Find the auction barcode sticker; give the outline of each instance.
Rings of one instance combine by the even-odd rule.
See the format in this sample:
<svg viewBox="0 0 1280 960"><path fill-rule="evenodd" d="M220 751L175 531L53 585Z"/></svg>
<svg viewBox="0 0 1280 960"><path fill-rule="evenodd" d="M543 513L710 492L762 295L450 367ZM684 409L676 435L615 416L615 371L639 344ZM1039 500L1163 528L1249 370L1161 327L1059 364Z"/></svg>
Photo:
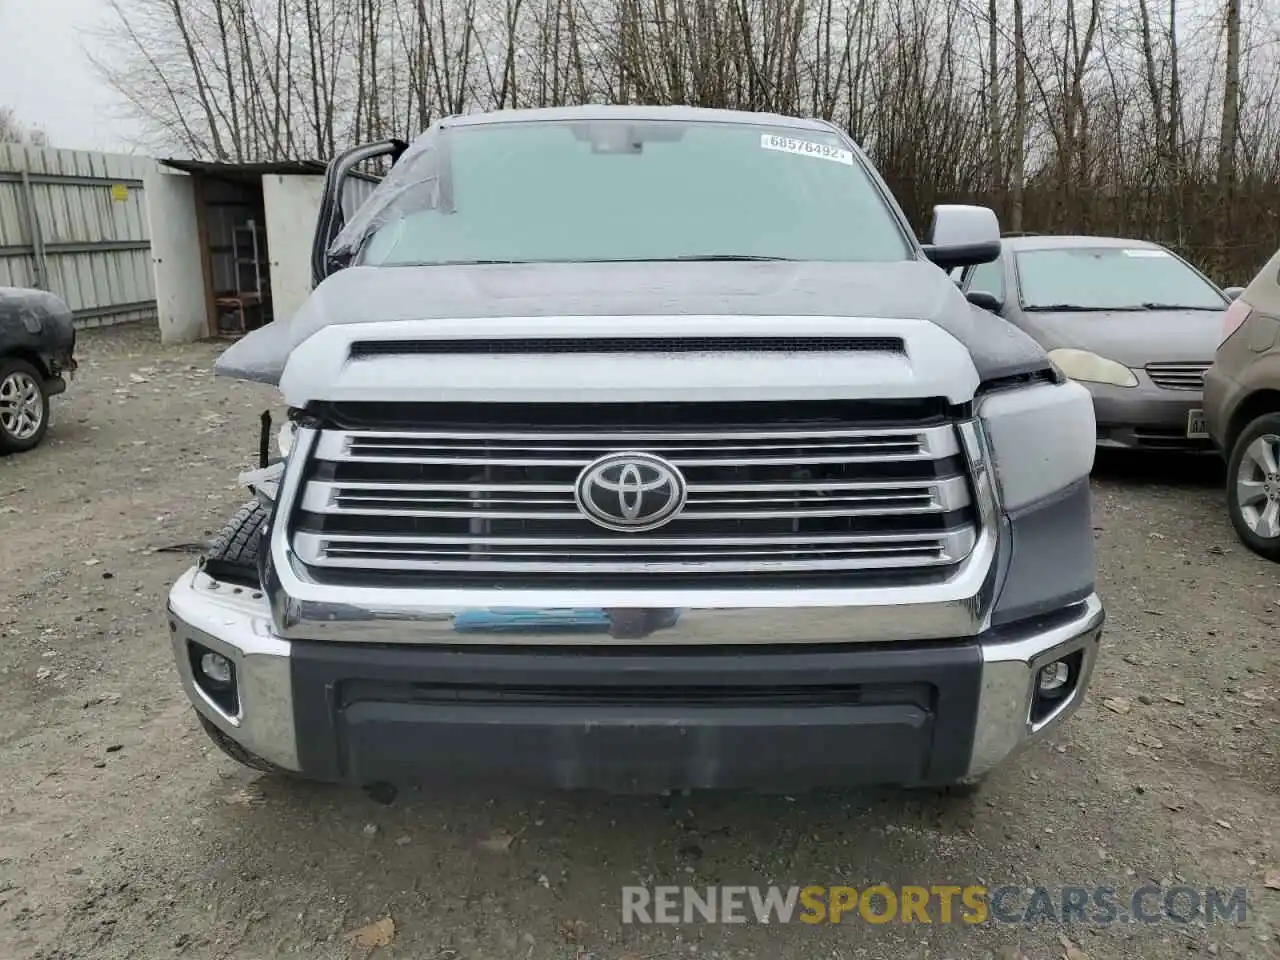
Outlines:
<svg viewBox="0 0 1280 960"><path fill-rule="evenodd" d="M838 162L847 165L853 165L854 159L851 151L838 147L816 142L762 133L761 148Z"/></svg>

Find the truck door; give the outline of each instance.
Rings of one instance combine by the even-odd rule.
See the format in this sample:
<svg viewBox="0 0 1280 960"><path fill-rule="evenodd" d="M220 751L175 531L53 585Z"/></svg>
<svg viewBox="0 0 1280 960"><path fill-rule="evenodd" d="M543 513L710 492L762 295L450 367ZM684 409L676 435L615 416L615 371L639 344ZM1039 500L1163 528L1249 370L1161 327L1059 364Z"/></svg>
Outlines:
<svg viewBox="0 0 1280 960"><path fill-rule="evenodd" d="M408 147L404 141L391 139L385 141L357 146L338 155L328 164L312 248L312 285L318 285L326 276L345 265L330 258L328 251L345 224L347 215L343 201L348 183L359 165L383 156L389 156L393 165Z"/></svg>

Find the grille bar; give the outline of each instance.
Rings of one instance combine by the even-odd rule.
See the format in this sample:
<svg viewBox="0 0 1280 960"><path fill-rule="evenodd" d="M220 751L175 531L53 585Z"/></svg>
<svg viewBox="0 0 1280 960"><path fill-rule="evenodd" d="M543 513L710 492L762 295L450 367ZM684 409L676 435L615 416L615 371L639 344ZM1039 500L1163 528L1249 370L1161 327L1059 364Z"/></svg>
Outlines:
<svg viewBox="0 0 1280 960"><path fill-rule="evenodd" d="M806 430L709 435L705 434L513 434L352 432L328 431L321 435L316 457L332 462L411 462L467 465L552 466L576 457L583 465L602 454L624 450L641 450L665 457L678 466L712 466L934 459L958 454L960 448L953 430L946 425L918 430L866 430L862 431Z"/></svg>
<svg viewBox="0 0 1280 960"><path fill-rule="evenodd" d="M642 543L619 544L616 539L557 541L553 539L385 537L296 533L293 548L303 563L321 567L356 566L365 569L436 571L441 572L544 572L551 568L560 573L677 573L681 572L736 573L847 569L856 570L930 566L957 562L971 550L976 536L971 527L939 535L866 535L854 537L716 538L693 542L676 538L645 538Z"/></svg>
<svg viewBox="0 0 1280 960"><path fill-rule="evenodd" d="M1204 385L1204 374L1212 363L1207 362L1164 362L1147 364L1145 369L1154 384L1165 389L1202 390Z"/></svg>
<svg viewBox="0 0 1280 960"><path fill-rule="evenodd" d="M687 520L728 520L733 519L945 513L959 509L969 502L967 482L961 475L935 481L741 484L689 484L687 504L680 517ZM482 485L360 482L314 481L306 486L301 509L314 514L499 519L576 519L578 514L572 485L541 485L535 490L513 485Z"/></svg>
<svg viewBox="0 0 1280 960"><path fill-rule="evenodd" d="M939 571L966 558L977 541L978 525L956 427L952 423L863 427L828 422L749 428L604 429L454 429L425 425L422 430L322 429L305 474L291 537L296 558L331 580L343 572L421 572L440 584L477 574L493 584L532 584L560 575L604 578L598 582L643 584L645 575L751 575L894 571ZM688 488L679 515L655 532L628 532L599 526L579 509L574 487L582 470L602 456L620 451L657 455L680 469Z"/></svg>

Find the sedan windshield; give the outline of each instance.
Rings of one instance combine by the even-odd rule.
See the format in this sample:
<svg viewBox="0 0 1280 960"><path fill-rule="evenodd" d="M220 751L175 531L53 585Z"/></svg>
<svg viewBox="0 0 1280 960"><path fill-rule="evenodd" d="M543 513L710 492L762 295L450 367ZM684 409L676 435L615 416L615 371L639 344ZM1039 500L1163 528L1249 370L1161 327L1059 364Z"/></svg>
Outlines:
<svg viewBox="0 0 1280 960"><path fill-rule="evenodd" d="M1161 248L1094 247L1024 251L1015 256L1022 305L1025 310L1095 311L1168 309L1223 310L1227 303L1213 286L1183 261Z"/></svg>
<svg viewBox="0 0 1280 960"><path fill-rule="evenodd" d="M832 132L713 122L593 120L485 123L431 131L424 148L406 154L339 238L334 248L359 249L358 262L378 265L735 259L830 261L902 261L914 256L905 232L861 160Z"/></svg>

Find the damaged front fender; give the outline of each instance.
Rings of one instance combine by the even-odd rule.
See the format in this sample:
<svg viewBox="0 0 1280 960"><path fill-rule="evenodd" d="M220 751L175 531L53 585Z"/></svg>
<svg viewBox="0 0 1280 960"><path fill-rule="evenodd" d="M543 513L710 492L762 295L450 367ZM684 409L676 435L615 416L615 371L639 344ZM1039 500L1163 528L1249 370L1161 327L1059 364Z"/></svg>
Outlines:
<svg viewBox="0 0 1280 960"><path fill-rule="evenodd" d="M278 495L279 484L284 468L284 461L278 461L265 467L243 472L238 476L238 482L247 488L263 503L268 506L273 505Z"/></svg>
<svg viewBox="0 0 1280 960"><path fill-rule="evenodd" d="M277 320L252 331L233 344L216 359L214 366L215 375L251 382L257 382L278 386L290 353L295 345L291 335L291 322Z"/></svg>

